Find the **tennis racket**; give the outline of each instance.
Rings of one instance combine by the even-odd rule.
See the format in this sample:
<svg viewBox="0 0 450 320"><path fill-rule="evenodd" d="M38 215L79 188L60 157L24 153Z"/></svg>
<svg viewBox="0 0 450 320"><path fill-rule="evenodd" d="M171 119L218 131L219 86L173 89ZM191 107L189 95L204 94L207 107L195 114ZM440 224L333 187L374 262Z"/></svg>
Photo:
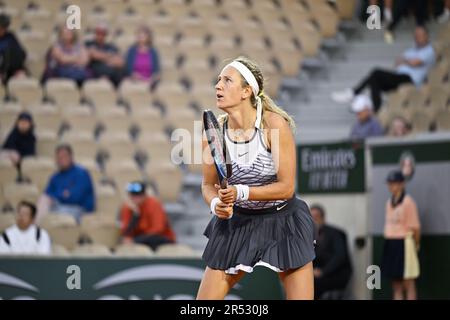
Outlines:
<svg viewBox="0 0 450 320"><path fill-rule="evenodd" d="M223 133L216 118L214 114L211 110L205 110L203 113L203 124L208 143L215 165L219 179L221 188L223 189L227 188L228 182L228 178L232 175L232 170L231 159L227 150L226 145L224 138Z"/></svg>

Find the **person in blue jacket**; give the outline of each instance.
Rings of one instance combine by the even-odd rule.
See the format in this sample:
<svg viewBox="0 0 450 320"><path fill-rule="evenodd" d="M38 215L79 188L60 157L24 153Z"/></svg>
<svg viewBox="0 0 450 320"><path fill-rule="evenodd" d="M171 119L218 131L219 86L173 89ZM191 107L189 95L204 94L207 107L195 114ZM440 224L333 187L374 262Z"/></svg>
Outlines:
<svg viewBox="0 0 450 320"><path fill-rule="evenodd" d="M149 82L151 89L155 88L160 78L160 64L158 52L153 46L151 30L146 26L143 25L138 28L136 34L136 43L129 48L126 57L126 70L128 77L134 80Z"/></svg>
<svg viewBox="0 0 450 320"><path fill-rule="evenodd" d="M53 212L71 214L79 222L82 215L91 212L95 211L95 197L93 184L89 172L81 166L74 163L73 158L73 152L71 146L67 144L62 144L57 147L55 153L58 172L54 173L50 179L44 194L39 201L38 208L39 211L38 216L40 217L47 212Z"/></svg>

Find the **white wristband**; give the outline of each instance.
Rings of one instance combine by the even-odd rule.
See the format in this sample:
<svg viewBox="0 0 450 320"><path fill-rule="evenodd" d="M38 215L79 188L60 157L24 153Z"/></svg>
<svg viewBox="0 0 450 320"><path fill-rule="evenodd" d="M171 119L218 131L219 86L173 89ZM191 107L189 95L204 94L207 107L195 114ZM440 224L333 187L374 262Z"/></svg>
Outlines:
<svg viewBox="0 0 450 320"><path fill-rule="evenodd" d="M219 204L220 200L218 197L216 197L212 199L210 203L210 209L212 214L217 215L215 211L215 208L218 202Z"/></svg>
<svg viewBox="0 0 450 320"><path fill-rule="evenodd" d="M237 201L241 201L248 200L249 196L249 186L240 184L236 185L235 186L237 191L237 195L236 199Z"/></svg>

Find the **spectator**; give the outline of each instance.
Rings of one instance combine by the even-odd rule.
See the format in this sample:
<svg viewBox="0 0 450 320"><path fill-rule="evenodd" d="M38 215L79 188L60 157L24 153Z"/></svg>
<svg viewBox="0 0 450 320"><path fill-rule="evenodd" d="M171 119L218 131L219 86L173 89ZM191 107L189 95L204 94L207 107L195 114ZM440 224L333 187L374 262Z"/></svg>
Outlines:
<svg viewBox="0 0 450 320"><path fill-rule="evenodd" d="M138 28L136 35L137 39L136 44L130 47L126 56L126 67L127 75L133 79L143 81L148 81L152 90L156 85L160 78L160 71L159 56L157 51L153 46L151 30L147 26L142 26Z"/></svg>
<svg viewBox="0 0 450 320"><path fill-rule="evenodd" d="M86 42L86 45L90 59L89 68L92 72L94 77L98 78L101 77L106 77L117 87L122 79L124 72L123 68L124 66L124 60L120 54L118 48L111 43L106 43L106 38L108 34L108 30L106 26L100 23L95 30L95 36L94 40Z"/></svg>
<svg viewBox="0 0 450 320"><path fill-rule="evenodd" d="M443 24L449 21L450 17L450 0L445 0L444 5L444 9L441 15L437 18L438 22L438 23Z"/></svg>
<svg viewBox="0 0 450 320"><path fill-rule="evenodd" d="M383 135L383 129L381 125L373 114L373 106L371 100L367 96L363 95L358 95L354 100L351 107L352 111L357 114L357 122L353 126L350 134L350 138L354 140L363 140L369 137L378 136Z"/></svg>
<svg viewBox="0 0 450 320"><path fill-rule="evenodd" d="M385 240L381 268L382 275L392 280L393 296L394 300L403 300L405 297L409 300L415 300L417 296L415 284L415 280L419 275L419 265L417 251L419 247L420 237L420 223L418 215L418 210L415 202L411 196L405 193L405 179L401 171L396 170L389 173L387 180L389 190L392 196L386 204L384 235Z"/></svg>
<svg viewBox="0 0 450 320"><path fill-rule="evenodd" d="M6 85L10 78L17 75L22 74L25 70L24 64L26 57L26 53L17 39L13 33L8 30L10 23L10 19L8 15L1 13L0 16L0 73L1 79L4 85Z"/></svg>
<svg viewBox="0 0 450 320"><path fill-rule="evenodd" d="M13 128L7 137L2 147L2 155L7 157L16 165L18 169L20 175L20 163L22 158L28 156L32 156L36 155L36 138L34 132L34 125L32 117L30 113L24 111L20 113Z"/></svg>
<svg viewBox="0 0 450 320"><path fill-rule="evenodd" d="M162 205L156 198L146 195L146 188L144 183L140 182L132 182L127 185L127 190L129 197L121 210L121 231L123 238L123 243L138 243L147 245L154 250L160 245L175 242L175 235L170 226L169 221Z"/></svg>
<svg viewBox="0 0 450 320"><path fill-rule="evenodd" d="M391 44L394 42L394 33L395 29L402 18L408 14L411 9L413 13L416 21L416 26L424 26L428 17L428 0L396 0L396 7L393 11L392 19L388 22L386 30L384 34L384 38L386 43ZM390 4L392 9L392 2L391 4Z"/></svg>
<svg viewBox="0 0 450 320"><path fill-rule="evenodd" d="M388 135L394 137L399 137L408 135L410 132L411 128L409 124L403 117L397 116L391 121L390 127L389 125Z"/></svg>
<svg viewBox="0 0 450 320"><path fill-rule="evenodd" d="M89 172L84 168L74 163L73 156L73 152L71 146L63 143L56 148L56 162L59 171L52 176L48 184L44 195L40 199L38 205L38 218L50 211L61 213L66 213L72 215L79 223L81 215L95 210L95 200L94 189Z"/></svg>
<svg viewBox="0 0 450 320"><path fill-rule="evenodd" d="M371 91L371 96L374 106L375 112L377 112L381 106L382 102L382 92L394 90L403 84L414 84L418 86L422 85L428 73L435 61L435 53L433 48L429 41L427 30L423 27L419 26L415 28L415 47L406 50L401 57L397 59L395 71L390 71L379 69L374 70L353 89L349 88L344 91L332 93L332 99L340 103L347 103L354 99L355 95L359 95L368 86Z"/></svg>
<svg viewBox="0 0 450 320"><path fill-rule="evenodd" d="M78 41L77 31L62 27L59 33L59 38L55 45L50 49L49 58L47 69L44 76L44 81L49 78L53 77L60 78L68 78L74 80L80 86L85 79L88 78L88 73L86 67L89 61L89 56L87 51L83 44Z"/></svg>
<svg viewBox="0 0 450 320"><path fill-rule="evenodd" d="M30 254L49 255L51 252L51 243L50 238L47 232L39 227L35 224L36 208L34 204L26 201L21 201L18 206L16 217L16 224L5 230L0 237L0 254Z"/></svg>
<svg viewBox="0 0 450 320"><path fill-rule="evenodd" d="M347 237L344 231L329 225L325 223L325 211L323 207L319 205L312 205L310 211L317 228L316 257L313 262L314 270L314 280L315 298L319 299L323 298L324 293L337 290L342 291L346 289L352 273L352 267L348 252L347 241Z"/></svg>

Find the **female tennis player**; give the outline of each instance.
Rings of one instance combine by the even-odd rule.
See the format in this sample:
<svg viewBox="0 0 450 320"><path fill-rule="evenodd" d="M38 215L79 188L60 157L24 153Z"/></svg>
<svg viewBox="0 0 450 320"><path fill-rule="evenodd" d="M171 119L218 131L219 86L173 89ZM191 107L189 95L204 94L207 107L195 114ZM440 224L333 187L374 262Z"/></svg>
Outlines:
<svg viewBox="0 0 450 320"><path fill-rule="evenodd" d="M255 266L261 265L278 272L285 289L286 299L313 299L314 294L312 261L315 257L314 248L314 226L309 209L305 202L295 197L296 157L295 141L293 135L294 123L290 116L275 104L264 92L264 80L261 70L255 63L244 57L239 57L222 69L216 85L217 106L226 113L218 119L224 132L225 145L229 152L232 166L232 175L228 179L228 188L220 189L218 176L205 136L203 140L203 174L202 191L204 199L210 207L213 216L204 233L209 239L203 255L207 267L198 292L197 299L224 299L228 292L242 277L245 273L251 273Z"/></svg>

